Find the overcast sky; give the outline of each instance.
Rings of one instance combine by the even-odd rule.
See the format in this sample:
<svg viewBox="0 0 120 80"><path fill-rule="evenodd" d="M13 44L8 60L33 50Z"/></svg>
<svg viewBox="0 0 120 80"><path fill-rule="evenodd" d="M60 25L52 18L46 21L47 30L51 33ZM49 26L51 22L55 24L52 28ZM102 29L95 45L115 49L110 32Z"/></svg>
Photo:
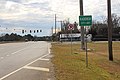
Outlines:
<svg viewBox="0 0 120 80"><path fill-rule="evenodd" d="M79 0L0 0L0 26L1 24L0 31L3 33L12 32L16 33L16 32L20 34L21 33L21 29L23 29L27 30L27 31L26 35L30 29L31 30L41 29L44 31L38 34L32 34L35 35L50 35L51 31L51 27L53 26L54 28L54 14L57 14L57 19L58 21L62 20L66 20L69 18L71 23L74 23L72 22L76 21L78 22L79 10ZM107 16L107 0L83 0L84 2L84 14L87 15L92 15L94 20L101 20L102 18ZM120 0L111 0L112 2L112 13L115 13L120 16ZM56 27L59 27L59 22L57 24L58 26Z"/></svg>

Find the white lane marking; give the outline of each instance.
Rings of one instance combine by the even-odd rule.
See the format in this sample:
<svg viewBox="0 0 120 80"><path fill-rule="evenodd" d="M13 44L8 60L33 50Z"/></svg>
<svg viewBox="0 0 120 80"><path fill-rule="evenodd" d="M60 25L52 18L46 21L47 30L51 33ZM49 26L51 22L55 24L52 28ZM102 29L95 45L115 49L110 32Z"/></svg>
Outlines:
<svg viewBox="0 0 120 80"><path fill-rule="evenodd" d="M7 57L9 56L8 54Z"/></svg>
<svg viewBox="0 0 120 80"><path fill-rule="evenodd" d="M45 55L44 55L41 57L37 59L32 62L31 62L25 66L27 66L30 65L39 60L46 56L50 55L50 53Z"/></svg>
<svg viewBox="0 0 120 80"><path fill-rule="evenodd" d="M26 65L10 73L0 78L0 80L2 80L6 78L15 73L23 69L24 67L29 65L37 61L46 56L50 55L50 53L45 55L44 55L30 63L29 63Z"/></svg>
<svg viewBox="0 0 120 80"><path fill-rule="evenodd" d="M36 70L49 72L49 69L47 68L35 67L27 66L22 67L26 69Z"/></svg>
<svg viewBox="0 0 120 80"><path fill-rule="evenodd" d="M15 52L14 52L10 54L15 54L24 50L31 47L31 46L24 48ZM42 46L41 48L43 48Z"/></svg>
<svg viewBox="0 0 120 80"><path fill-rule="evenodd" d="M1 57L1 59L4 59L4 57Z"/></svg>
<svg viewBox="0 0 120 80"><path fill-rule="evenodd" d="M30 47L25 47L27 48L24 48L15 52L14 52L10 54L15 54L28 48Z"/></svg>
<svg viewBox="0 0 120 80"><path fill-rule="evenodd" d="M49 61L49 59L39 59L45 61Z"/></svg>

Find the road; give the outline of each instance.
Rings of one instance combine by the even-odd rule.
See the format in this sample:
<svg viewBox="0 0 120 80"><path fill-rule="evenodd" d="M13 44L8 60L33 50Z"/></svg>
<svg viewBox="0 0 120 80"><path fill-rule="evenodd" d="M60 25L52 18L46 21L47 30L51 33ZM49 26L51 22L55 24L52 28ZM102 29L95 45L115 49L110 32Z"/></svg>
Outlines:
<svg viewBox="0 0 120 80"><path fill-rule="evenodd" d="M44 42L23 42L19 43L12 43L0 44L0 80L52 80L49 77L49 68L48 66L50 65L49 58L50 54L49 53L50 43ZM47 57L48 55L48 59Z"/></svg>

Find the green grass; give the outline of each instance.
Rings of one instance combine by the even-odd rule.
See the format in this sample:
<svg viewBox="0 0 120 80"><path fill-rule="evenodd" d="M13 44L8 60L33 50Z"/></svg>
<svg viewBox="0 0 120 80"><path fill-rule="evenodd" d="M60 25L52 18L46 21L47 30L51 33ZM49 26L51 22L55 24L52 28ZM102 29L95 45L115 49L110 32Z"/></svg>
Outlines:
<svg viewBox="0 0 120 80"><path fill-rule="evenodd" d="M108 54L106 48L107 50L107 43L88 43L88 47L92 50L87 54L89 54L88 57L89 61L88 68L86 68L85 57L85 52L81 50L80 49L80 44L74 44L73 47L73 53L71 53L71 51L70 44L58 43L53 43L52 46L51 50L54 56L52 59L53 65L54 63L55 71L55 76L57 80L120 80L120 52L119 54L120 46L119 48L120 43L114 43L113 46L114 52L114 56L115 60L112 62L108 60Z"/></svg>

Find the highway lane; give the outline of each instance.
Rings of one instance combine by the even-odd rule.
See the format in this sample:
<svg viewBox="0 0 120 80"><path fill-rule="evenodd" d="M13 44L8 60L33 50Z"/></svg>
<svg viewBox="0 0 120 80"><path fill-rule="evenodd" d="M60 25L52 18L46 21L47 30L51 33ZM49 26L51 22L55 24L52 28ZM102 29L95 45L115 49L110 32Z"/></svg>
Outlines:
<svg viewBox="0 0 120 80"><path fill-rule="evenodd" d="M24 42L20 43L14 43L0 44L0 75L0 80L4 80L2 79L1 78L3 78L5 76L18 69L35 60L47 54L48 54L48 50L50 46L50 43L44 42Z"/></svg>

